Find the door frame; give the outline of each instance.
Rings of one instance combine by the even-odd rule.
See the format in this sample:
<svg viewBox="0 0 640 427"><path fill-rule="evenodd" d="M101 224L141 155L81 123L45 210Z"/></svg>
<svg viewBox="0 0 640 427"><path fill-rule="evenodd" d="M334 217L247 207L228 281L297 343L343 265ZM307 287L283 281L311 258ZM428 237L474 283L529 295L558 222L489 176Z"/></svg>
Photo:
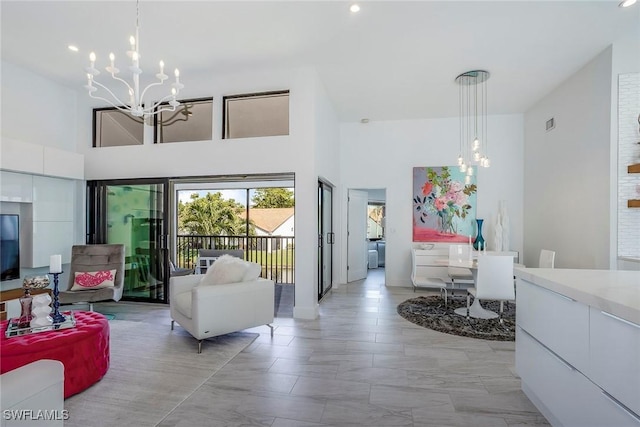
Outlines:
<svg viewBox="0 0 640 427"><path fill-rule="evenodd" d="M386 225L389 211L388 207L389 207L387 196L387 187L348 187L343 195L345 203L345 208L343 211L346 219L344 225L343 231L345 238L345 242L343 246L346 254L344 258L348 265L348 241L349 219L348 206L349 190L355 190L364 191L370 194L371 191L384 191L384 201L374 200L373 201L384 203L385 209L385 251L388 255L389 251L388 228ZM348 283L348 266L343 264L342 269L343 279L345 283ZM387 261L388 257L385 257L384 278L385 287L387 282ZM370 196L367 201L367 206L371 200ZM367 270L367 276L368 274L368 268Z"/></svg>
<svg viewBox="0 0 640 427"><path fill-rule="evenodd" d="M368 273L367 264L366 236L368 194L366 190L349 188L347 194L347 234L346 238L347 246L347 278L346 276L347 283L365 279ZM352 196L359 196L364 195L364 210L359 214L353 211ZM354 224L352 220L353 215L361 216L362 223ZM356 234L364 234L362 242L353 242L357 238ZM354 252L354 245L363 245L360 249L363 253L358 253ZM360 260L356 266L355 263L354 257Z"/></svg>
<svg viewBox="0 0 640 427"><path fill-rule="evenodd" d="M169 303L169 278L170 274L168 241L169 223L169 194L170 182L169 178L133 178L127 179L89 180L86 186L86 197L87 201L86 210L86 244L99 244L106 243L108 226L107 219L107 194L106 190L108 186L143 185L160 184L164 185L162 197L162 227L158 236L158 242L162 255L162 276L163 295L162 299L147 297L137 297L123 296L123 300L138 301L142 302Z"/></svg>
<svg viewBox="0 0 640 427"><path fill-rule="evenodd" d="M320 177L318 180L318 269L318 283L317 292L319 301L333 288L333 266L335 238L334 225L334 193L335 187L328 181ZM330 190L331 198L329 225L330 230L327 233L324 227L324 192L325 188ZM324 283L325 245L329 245L329 257L328 270L329 282L328 286L325 290L323 286Z"/></svg>

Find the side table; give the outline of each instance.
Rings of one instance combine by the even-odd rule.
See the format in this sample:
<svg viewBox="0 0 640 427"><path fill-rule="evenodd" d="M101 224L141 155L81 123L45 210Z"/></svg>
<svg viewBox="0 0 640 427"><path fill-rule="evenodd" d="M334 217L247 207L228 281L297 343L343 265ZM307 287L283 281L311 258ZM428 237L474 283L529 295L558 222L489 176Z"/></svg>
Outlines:
<svg viewBox="0 0 640 427"><path fill-rule="evenodd" d="M7 320L0 323L1 334L0 339L0 373L4 373L38 360L45 359L59 360L64 366L64 395L65 399L84 390L102 378L106 373L109 367L110 356L109 341L109 325L107 320L102 314L94 312L74 311L76 322L76 327L61 330L36 333L9 338L5 338L4 333L7 327Z"/></svg>

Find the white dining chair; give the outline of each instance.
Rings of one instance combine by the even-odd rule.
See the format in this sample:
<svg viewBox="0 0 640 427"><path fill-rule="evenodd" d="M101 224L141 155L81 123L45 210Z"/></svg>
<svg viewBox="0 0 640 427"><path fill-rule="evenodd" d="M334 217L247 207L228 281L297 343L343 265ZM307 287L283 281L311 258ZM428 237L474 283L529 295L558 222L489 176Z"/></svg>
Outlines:
<svg viewBox="0 0 640 427"><path fill-rule="evenodd" d="M439 258L446 256L446 253L441 254L438 250L431 248L427 250L422 250L412 249L412 269L411 278L414 292L419 288L437 288L444 293L444 297L445 307L447 307L447 281L441 276L447 273L439 273L444 269L443 265L438 263Z"/></svg>
<svg viewBox="0 0 640 427"><path fill-rule="evenodd" d="M468 244L453 244L449 246L449 258L448 275L451 281L452 289L457 285L466 284L473 285L474 283L474 276L469 268L472 264L472 246Z"/></svg>
<svg viewBox="0 0 640 427"><path fill-rule="evenodd" d="M554 268L555 252L550 250L543 249L540 251L539 264L539 268Z"/></svg>
<svg viewBox="0 0 640 427"><path fill-rule="evenodd" d="M515 287L513 277L513 256L509 255L479 255L477 262L477 275L475 287L468 289L467 300L467 316L469 318L470 296L473 296L478 302L485 300L500 300L500 313L493 318L498 317L501 324L503 321L502 317L504 309L504 301L515 301Z"/></svg>

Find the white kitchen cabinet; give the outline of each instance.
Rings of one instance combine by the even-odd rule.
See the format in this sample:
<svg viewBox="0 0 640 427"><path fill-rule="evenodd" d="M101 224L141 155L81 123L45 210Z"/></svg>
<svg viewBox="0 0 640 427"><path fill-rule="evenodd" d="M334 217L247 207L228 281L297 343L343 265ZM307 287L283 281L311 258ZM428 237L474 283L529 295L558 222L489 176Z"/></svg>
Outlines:
<svg viewBox="0 0 640 427"><path fill-rule="evenodd" d="M632 297L639 294L640 274L631 272L570 270L545 271L534 269L517 270L516 369L522 380L522 389L553 426L573 427L640 427L640 326L634 322L640 309L640 299Z"/></svg>
<svg viewBox="0 0 640 427"><path fill-rule="evenodd" d="M60 222L69 221L73 221L75 205L75 182L71 180L40 176L33 176L33 222L48 221L55 221Z"/></svg>
<svg viewBox="0 0 640 427"><path fill-rule="evenodd" d="M44 157L43 146L35 144L18 141L3 137L0 147L0 167L4 170L10 170L19 172L23 172L27 174L43 174Z"/></svg>
<svg viewBox="0 0 640 427"><path fill-rule="evenodd" d="M32 202L33 193L32 189L33 185L33 176L28 174L24 174L5 171L0 171L0 201L5 202L28 203Z"/></svg>
<svg viewBox="0 0 640 427"><path fill-rule="evenodd" d="M50 256L54 254L60 254L62 257L62 264L70 263L71 251L71 247L74 243L73 222L49 222L41 221L33 223L33 243L32 266L33 268L49 266L50 260Z"/></svg>
<svg viewBox="0 0 640 427"><path fill-rule="evenodd" d="M33 195L33 211L32 262L30 267L37 268L49 265L50 256L54 254L62 254L62 263L69 263L71 247L74 243L75 182L71 180L39 176L34 176Z"/></svg>
<svg viewBox="0 0 640 427"><path fill-rule="evenodd" d="M559 425L567 427L631 427L640 426L640 420L630 412L621 407L619 402L607 395L604 391L594 384L577 369L525 331L518 327L516 342L516 351L518 355L516 366L526 387L527 394L533 393L538 404L542 404L541 411L552 425Z"/></svg>
<svg viewBox="0 0 640 427"><path fill-rule="evenodd" d="M518 279L517 292L517 323L524 329L546 345L550 349L557 354L562 354L567 361L580 370L584 370L588 367L589 347L589 307L563 295L525 281Z"/></svg>
<svg viewBox="0 0 640 427"><path fill-rule="evenodd" d="M14 140L7 138L3 138L0 148L0 169L37 175L55 176L72 179L76 179L80 180L84 179L84 155L77 153L46 146Z"/></svg>
<svg viewBox="0 0 640 427"><path fill-rule="evenodd" d="M590 347L590 378L602 388L607 390L612 396L637 414L640 414L640 325L636 324L604 311L591 307L590 319L591 338Z"/></svg>

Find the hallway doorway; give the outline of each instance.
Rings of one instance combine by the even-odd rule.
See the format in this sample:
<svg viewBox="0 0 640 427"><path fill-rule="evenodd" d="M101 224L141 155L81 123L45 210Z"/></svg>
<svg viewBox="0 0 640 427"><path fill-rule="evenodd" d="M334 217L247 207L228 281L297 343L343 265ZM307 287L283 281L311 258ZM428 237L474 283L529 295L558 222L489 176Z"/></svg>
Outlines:
<svg viewBox="0 0 640 427"><path fill-rule="evenodd" d="M374 189L358 189L348 189L347 242L348 261L347 270L347 282L364 279L375 271L376 276L385 277L386 255L387 251L386 230L386 189L382 188Z"/></svg>

